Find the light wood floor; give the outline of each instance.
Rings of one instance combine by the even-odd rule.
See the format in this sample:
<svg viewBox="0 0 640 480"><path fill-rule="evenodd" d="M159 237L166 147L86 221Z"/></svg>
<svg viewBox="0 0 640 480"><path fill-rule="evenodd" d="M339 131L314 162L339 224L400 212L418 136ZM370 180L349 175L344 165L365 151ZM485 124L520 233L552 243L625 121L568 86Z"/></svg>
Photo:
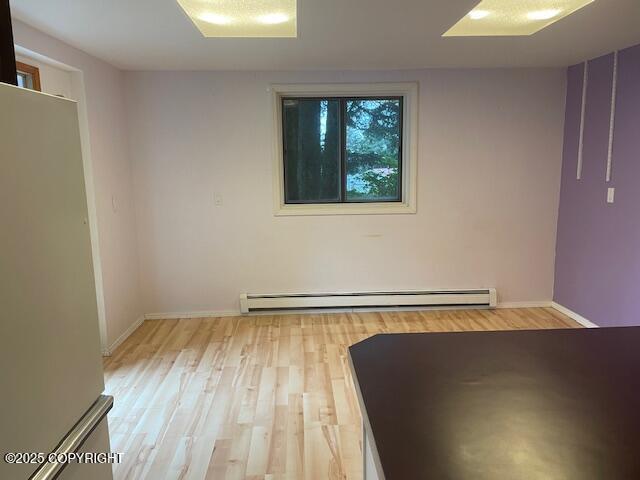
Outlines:
<svg viewBox="0 0 640 480"><path fill-rule="evenodd" d="M360 414L346 358L346 347L377 333L550 328L579 327L576 323L552 309L516 309L510 310L474 310L237 317L147 321L105 361L106 392L115 396L115 405L109 416L112 451L125 453L123 462L115 467L115 479L249 479L282 480L362 479Z"/></svg>

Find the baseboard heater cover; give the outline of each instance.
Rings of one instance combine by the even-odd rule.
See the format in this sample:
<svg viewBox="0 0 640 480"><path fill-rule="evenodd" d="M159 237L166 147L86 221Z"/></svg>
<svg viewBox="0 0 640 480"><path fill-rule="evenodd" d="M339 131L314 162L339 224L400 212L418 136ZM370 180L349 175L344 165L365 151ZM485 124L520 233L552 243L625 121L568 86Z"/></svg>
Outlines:
<svg viewBox="0 0 640 480"><path fill-rule="evenodd" d="M240 295L240 308L242 313L261 312L273 310L365 308L390 307L444 307L467 306L495 308L497 301L496 288L484 289L446 290L412 291L377 292L351 292L317 293L271 294L254 294L244 293Z"/></svg>

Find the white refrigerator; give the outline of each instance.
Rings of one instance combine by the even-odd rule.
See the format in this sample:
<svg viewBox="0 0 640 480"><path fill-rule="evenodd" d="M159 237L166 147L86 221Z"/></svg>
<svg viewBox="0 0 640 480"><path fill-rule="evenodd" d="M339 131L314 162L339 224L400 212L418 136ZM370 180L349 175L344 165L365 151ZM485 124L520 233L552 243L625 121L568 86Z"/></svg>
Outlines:
<svg viewBox="0 0 640 480"><path fill-rule="evenodd" d="M113 398L102 395L104 387L90 237L77 108L73 101L0 83L0 480L24 479L101 480L112 479L112 465L108 463L80 463L77 455L73 462L68 462L72 452L109 453L109 440L106 416ZM83 460L91 462L113 461L105 456L94 455L95 459L85 456Z"/></svg>

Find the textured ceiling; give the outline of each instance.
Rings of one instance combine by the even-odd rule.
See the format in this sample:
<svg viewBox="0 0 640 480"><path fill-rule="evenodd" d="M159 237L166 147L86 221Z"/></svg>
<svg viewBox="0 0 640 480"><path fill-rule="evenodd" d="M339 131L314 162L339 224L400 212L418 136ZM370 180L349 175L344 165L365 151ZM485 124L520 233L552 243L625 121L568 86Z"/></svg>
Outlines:
<svg viewBox="0 0 640 480"><path fill-rule="evenodd" d="M311 70L338 69L406 69L432 67L564 66L640 42L640 0L599 0L529 37L441 37L445 32L477 4L479 0L298 0L298 38L204 38L175 0L10 0L14 17L123 69L142 70Z"/></svg>

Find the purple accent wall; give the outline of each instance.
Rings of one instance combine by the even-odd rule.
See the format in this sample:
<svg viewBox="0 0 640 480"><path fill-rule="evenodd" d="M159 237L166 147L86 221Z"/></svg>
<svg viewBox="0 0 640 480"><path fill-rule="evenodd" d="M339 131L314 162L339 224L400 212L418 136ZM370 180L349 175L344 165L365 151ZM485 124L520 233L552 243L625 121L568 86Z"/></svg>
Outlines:
<svg viewBox="0 0 640 480"><path fill-rule="evenodd" d="M613 54L589 61L586 110L584 130L582 179L576 180L582 96L583 64L568 68L568 76L562 175L556 254L554 300L600 326L640 325L640 45L619 52L616 111L613 150L612 179L608 184L605 180L609 132L610 107L613 72ZM609 205L606 201L608 187L615 187L615 203Z"/></svg>

